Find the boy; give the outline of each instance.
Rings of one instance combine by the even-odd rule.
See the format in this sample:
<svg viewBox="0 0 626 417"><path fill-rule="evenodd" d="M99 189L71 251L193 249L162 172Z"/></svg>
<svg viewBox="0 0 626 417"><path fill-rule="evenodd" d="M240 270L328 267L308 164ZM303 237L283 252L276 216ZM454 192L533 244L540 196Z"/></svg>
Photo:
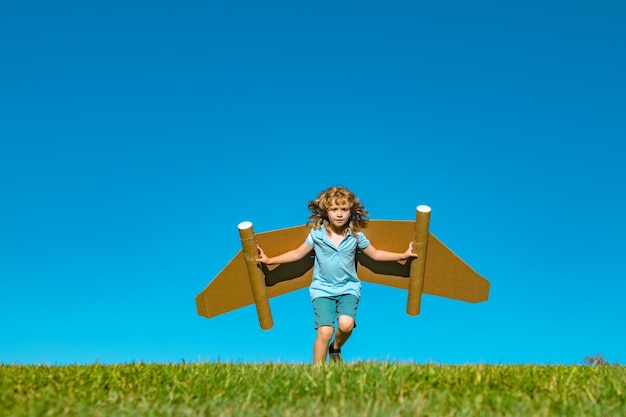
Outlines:
<svg viewBox="0 0 626 417"><path fill-rule="evenodd" d="M279 264L298 261L315 249L315 257L312 281L309 290L314 310L316 335L313 357L315 363L324 362L328 353L332 361L341 361L341 348L352 334L355 323L357 306L360 298L361 281L357 278L355 257L358 248L375 261L397 261L417 256L413 253L411 243L404 253L390 252L376 249L360 230L366 227L368 214L363 205L355 195L345 187L335 186L322 191L315 200L310 201L308 207L311 213L307 224L311 226L311 230L304 243L295 249L273 257L268 257L260 247L257 261L266 264ZM337 329L335 333L335 318L337 322Z"/></svg>

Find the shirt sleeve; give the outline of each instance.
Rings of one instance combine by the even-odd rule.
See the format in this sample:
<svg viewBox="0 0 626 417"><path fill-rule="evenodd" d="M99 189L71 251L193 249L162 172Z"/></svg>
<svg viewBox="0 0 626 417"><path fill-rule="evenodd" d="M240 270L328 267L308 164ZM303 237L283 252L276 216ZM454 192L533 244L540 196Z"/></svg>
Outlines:
<svg viewBox="0 0 626 417"><path fill-rule="evenodd" d="M366 236L361 232L358 232L357 235L357 247L360 249L364 249L370 246L370 242Z"/></svg>
<svg viewBox="0 0 626 417"><path fill-rule="evenodd" d="M305 240L305 244L309 245L307 246L313 247L314 245L313 237L312 236L310 231Z"/></svg>

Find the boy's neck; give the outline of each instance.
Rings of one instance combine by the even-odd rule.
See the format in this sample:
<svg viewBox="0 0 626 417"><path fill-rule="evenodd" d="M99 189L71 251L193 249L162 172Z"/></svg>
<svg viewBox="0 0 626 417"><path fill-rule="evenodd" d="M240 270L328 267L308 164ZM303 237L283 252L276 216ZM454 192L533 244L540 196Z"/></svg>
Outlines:
<svg viewBox="0 0 626 417"><path fill-rule="evenodd" d="M335 234L343 236L345 235L348 227L347 226L347 225L340 228L339 230L334 227L333 225L329 224L327 228L327 232L330 234Z"/></svg>

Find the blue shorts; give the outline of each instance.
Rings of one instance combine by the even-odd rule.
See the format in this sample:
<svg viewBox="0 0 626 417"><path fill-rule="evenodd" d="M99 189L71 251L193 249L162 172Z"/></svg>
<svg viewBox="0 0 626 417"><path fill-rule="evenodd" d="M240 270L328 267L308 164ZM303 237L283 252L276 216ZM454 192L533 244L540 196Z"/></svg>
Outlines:
<svg viewBox="0 0 626 417"><path fill-rule="evenodd" d="M355 323L354 327L356 327L356 313L359 300L357 296L350 294L344 294L339 296L327 297L319 297L313 300L314 318L314 328L317 329L322 326L330 326L334 327L336 318L343 315L348 316L354 319Z"/></svg>

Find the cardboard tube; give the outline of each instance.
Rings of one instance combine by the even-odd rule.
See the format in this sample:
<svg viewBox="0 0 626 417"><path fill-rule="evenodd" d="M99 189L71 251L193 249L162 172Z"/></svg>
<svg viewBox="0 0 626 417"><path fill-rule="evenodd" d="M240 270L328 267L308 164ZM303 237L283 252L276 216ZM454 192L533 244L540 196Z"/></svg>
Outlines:
<svg viewBox="0 0 626 417"><path fill-rule="evenodd" d="M260 325L263 330L269 330L274 326L266 290L264 274L258 266L257 259L258 250L252 223L248 221L244 221L238 225L246 266L248 273L254 301L255 303Z"/></svg>
<svg viewBox="0 0 626 417"><path fill-rule="evenodd" d="M416 217L413 242L413 251L418 257L411 262L409 274L409 282L407 306L407 315L416 316L420 313L420 307L423 288L427 251L429 231L429 224L431 208L424 205L419 205L416 209Z"/></svg>

